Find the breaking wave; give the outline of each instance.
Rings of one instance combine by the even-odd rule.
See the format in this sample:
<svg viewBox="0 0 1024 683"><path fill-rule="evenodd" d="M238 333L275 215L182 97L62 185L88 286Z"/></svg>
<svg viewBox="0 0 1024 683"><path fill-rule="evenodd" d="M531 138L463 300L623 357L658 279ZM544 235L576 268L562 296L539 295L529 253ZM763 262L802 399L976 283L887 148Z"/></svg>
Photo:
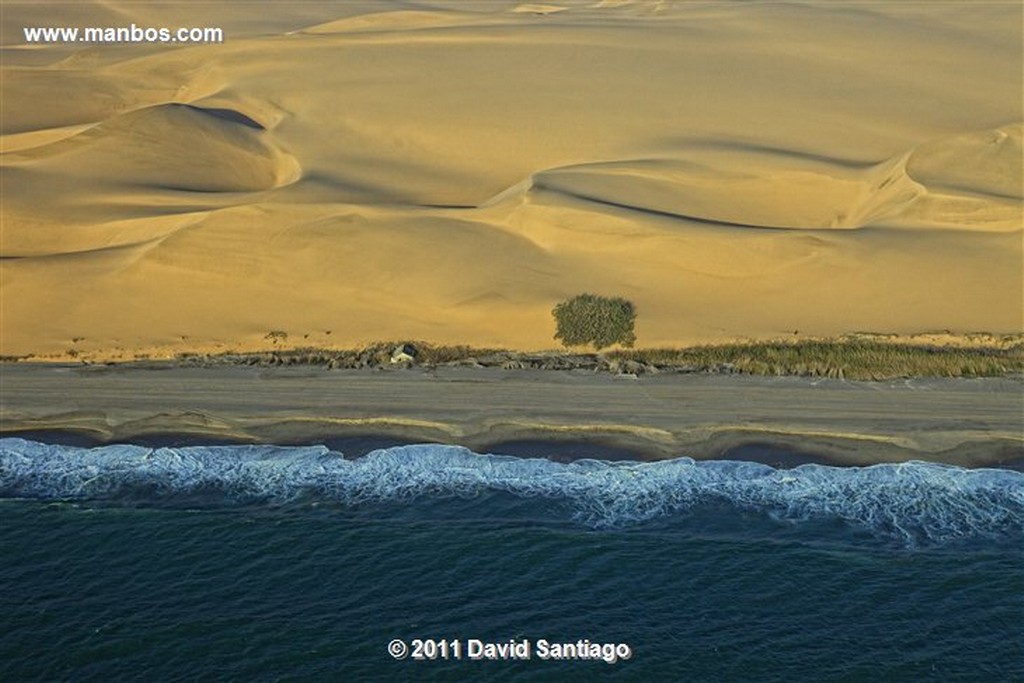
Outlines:
<svg viewBox="0 0 1024 683"><path fill-rule="evenodd" d="M998 469L968 469L920 461L847 468L811 464L780 470L764 464L734 461L696 461L686 458L654 462L579 460L568 463L476 453L458 446L418 445L381 449L351 461L323 446L293 447L232 445L165 448L119 445L89 448L49 445L16 438L0 438L0 496L64 500L123 500L151 502L189 500L198 495L217 504L286 503L313 499L349 505L401 501L423 497L473 497L495 491L521 498L541 498L563 503L574 520L592 527L624 526L715 507L759 513L781 522L838 522L911 545L969 538L1024 538L1024 473Z"/></svg>

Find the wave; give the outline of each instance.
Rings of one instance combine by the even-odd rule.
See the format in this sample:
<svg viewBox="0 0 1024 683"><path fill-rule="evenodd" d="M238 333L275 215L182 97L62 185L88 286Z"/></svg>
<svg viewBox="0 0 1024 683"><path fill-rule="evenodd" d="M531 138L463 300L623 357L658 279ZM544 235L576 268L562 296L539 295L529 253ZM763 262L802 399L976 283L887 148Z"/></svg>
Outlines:
<svg viewBox="0 0 1024 683"><path fill-rule="evenodd" d="M44 444L17 438L0 438L0 496L56 500L93 500L172 501L202 495L221 504L282 503L313 499L350 505L408 500L423 497L473 497L490 492L504 492L520 498L543 498L565 503L574 520L596 528L637 524L664 517L721 507L757 512L783 522L836 521L912 545L969 538L1024 538L1024 473L998 469L969 469L920 461L847 468L810 464L780 470L764 464L734 461L696 461L687 457L655 462L579 460L568 463L477 453L458 446L416 445L380 449L352 461L323 446L299 447L248 445L147 448L131 444L86 448Z"/></svg>

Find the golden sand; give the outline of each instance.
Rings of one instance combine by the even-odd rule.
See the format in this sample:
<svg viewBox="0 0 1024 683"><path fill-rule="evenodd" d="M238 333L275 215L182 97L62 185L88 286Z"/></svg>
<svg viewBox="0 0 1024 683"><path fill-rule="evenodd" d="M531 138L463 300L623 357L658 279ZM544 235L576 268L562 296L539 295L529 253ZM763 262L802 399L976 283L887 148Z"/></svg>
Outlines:
<svg viewBox="0 0 1024 683"><path fill-rule="evenodd" d="M823 337L855 333L1019 333L1024 330L1021 3L1009 2L769 3L595 0L531 3L436 0L411 4L358 1L306 3L138 3L85 0L75 4L3 2L0 348L6 356L123 358L282 345L344 347L401 338L523 349L552 348L554 303L581 292L627 297L636 304L638 345L657 346L801 335ZM222 26L227 40L211 45L24 45L23 26L128 25Z"/></svg>

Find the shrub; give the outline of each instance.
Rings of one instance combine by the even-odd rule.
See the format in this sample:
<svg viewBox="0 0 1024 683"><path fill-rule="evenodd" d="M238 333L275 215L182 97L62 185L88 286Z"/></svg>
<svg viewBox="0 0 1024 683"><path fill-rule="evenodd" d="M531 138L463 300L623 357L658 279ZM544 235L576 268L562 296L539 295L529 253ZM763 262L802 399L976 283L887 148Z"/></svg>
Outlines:
<svg viewBox="0 0 1024 683"><path fill-rule="evenodd" d="M272 330L263 338L275 344L287 340L288 336L286 332L279 330Z"/></svg>
<svg viewBox="0 0 1024 683"><path fill-rule="evenodd" d="M631 302L621 298L611 298L588 294L582 294L556 304L552 312L557 326L554 338L560 340L565 347L591 344L598 350L617 343L630 348L636 340L634 332L635 311Z"/></svg>

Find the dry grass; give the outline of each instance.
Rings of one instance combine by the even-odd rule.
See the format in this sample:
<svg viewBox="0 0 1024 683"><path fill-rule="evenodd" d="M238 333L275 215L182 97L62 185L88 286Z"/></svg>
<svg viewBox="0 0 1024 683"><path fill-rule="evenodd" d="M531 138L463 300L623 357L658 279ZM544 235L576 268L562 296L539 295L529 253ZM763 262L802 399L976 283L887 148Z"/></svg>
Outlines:
<svg viewBox="0 0 1024 683"><path fill-rule="evenodd" d="M979 338L974 346L966 345L963 337L949 343L909 341L902 339L886 339L876 335L823 340L751 342L678 348L621 349L598 353L549 352L529 354L489 348L412 342L418 352L414 365L431 366L462 363L511 368L588 369L613 372L700 372L827 377L868 380L920 377L988 377L1024 374L1024 336ZM214 354L181 353L176 361L202 365L289 365L345 368L388 367L397 342L378 342L359 349L333 349L313 347L283 348L267 351L239 351ZM29 362L39 360L32 356L0 356L0 363Z"/></svg>
<svg viewBox="0 0 1024 683"><path fill-rule="evenodd" d="M736 372L761 375L788 375L838 377L875 380L908 377L976 377L999 376L1024 372L1024 341L1004 348L971 348L857 340L827 340L829 341L761 342L707 346L678 349L647 349L614 351L607 356L620 360L633 360L663 368L684 368L696 371L706 371L726 367Z"/></svg>
<svg viewBox="0 0 1024 683"><path fill-rule="evenodd" d="M353 349L333 349L314 347L283 348L271 351L227 352L216 354L182 353L176 357L180 361L221 364L290 365L328 365L332 367L363 367L389 365L393 349L402 344L410 343L417 349L416 364L430 366L456 362L483 355L498 353L495 349L476 348L464 345L436 345L423 342L376 342L365 347Z"/></svg>

